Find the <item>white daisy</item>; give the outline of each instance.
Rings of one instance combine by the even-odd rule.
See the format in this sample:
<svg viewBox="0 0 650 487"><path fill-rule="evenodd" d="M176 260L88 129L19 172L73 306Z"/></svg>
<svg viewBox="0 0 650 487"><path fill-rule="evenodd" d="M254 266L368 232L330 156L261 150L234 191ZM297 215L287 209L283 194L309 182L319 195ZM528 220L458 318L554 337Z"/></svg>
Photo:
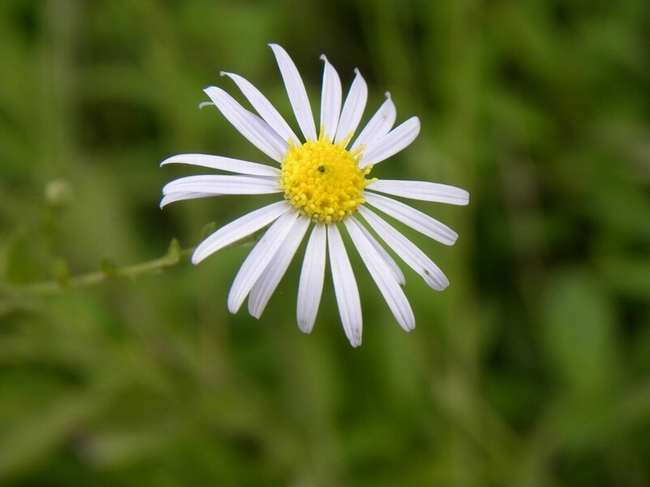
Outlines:
<svg viewBox="0 0 650 487"><path fill-rule="evenodd" d="M465 206L469 200L469 192L455 187L429 182L367 178L373 167L408 146L419 133L420 121L415 116L393 129L397 112L388 92L385 101L360 133L354 138L367 101L367 86L358 69L344 104L340 79L336 71L323 55L324 70L318 135L306 89L295 65L285 50L271 43L303 139L299 138L265 96L247 80L233 73L221 73L232 79L257 113L247 110L221 88L212 86L204 90L212 102L242 135L279 165L273 166L213 155L183 154L168 158L161 164L180 163L202 166L235 174L189 176L172 181L163 188L162 206L175 201L227 194L281 194L281 200L247 214L217 230L196 248L191 261L196 264L215 252L269 225L268 229L241 266L229 293L228 309L235 314L248 295L249 314L259 318L305 236L310 231L299 281L297 304L297 323L304 333L312 331L320 301L328 255L339 312L346 335L354 347L360 345L362 337L362 314L358 288L341 234L341 226L346 230L400 326L407 332L415 327L415 318L402 288L406 278L383 244L387 245L433 289L442 290L450 284L445 275L419 248L375 212L373 208L446 245L453 245L458 235L439 221L386 195ZM384 241L382 245L369 230L368 226Z"/></svg>

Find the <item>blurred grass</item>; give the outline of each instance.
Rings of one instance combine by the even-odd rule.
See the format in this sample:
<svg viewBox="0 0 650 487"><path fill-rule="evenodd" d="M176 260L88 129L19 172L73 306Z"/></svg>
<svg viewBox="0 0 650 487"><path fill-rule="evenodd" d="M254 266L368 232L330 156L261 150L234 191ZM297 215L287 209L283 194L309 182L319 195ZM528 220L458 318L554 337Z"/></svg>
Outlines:
<svg viewBox="0 0 650 487"><path fill-rule="evenodd" d="M591 2L578 0L326 1L5 0L0 5L0 266L4 283L0 289L0 486L368 485L531 486L650 486L650 16L650 5L643 1ZM210 84L236 89L218 74L223 69L241 74L261 88L289 119L289 106L267 42L281 43L296 61L316 102L322 66L317 57L325 52L347 85L356 66L372 86L367 117L390 89L401 120L418 114L424 129L414 144L378 170L377 176L438 181L467 188L473 197L467 208L420 205L460 233L457 245L447 249L409 233L445 271L453 284L444 293L434 293L408 271L406 289L419 324L407 335L395 324L372 281L356 259L365 321L364 346L352 350L341 328L329 282L313 334L303 336L294 323L298 266L293 266L261 319L227 313L225 296L247 248L225 250L199 266L179 265L159 275L120 280L46 297L9 292L6 287L98 270L105 258L121 267L161 257L175 236L187 247L195 246L206 223L223 224L259 205L259 199L226 197L179 203L159 211L160 187L188 168L157 168L165 156L197 151L264 161L215 109L196 110Z"/></svg>

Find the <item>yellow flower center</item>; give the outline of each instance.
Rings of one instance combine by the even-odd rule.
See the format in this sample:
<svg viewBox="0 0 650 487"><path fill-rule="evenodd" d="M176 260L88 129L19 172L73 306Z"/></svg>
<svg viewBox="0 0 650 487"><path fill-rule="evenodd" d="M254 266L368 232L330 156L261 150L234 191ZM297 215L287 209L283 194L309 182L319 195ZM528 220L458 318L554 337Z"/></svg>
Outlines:
<svg viewBox="0 0 650 487"><path fill-rule="evenodd" d="M329 223L342 221L356 211L360 204L364 203L363 189L374 180L364 179L371 169L371 165L359 170L358 164L360 157L361 148L351 152L344 148L348 141L333 143L321 134L319 140L310 141L298 146L291 145L282 163L281 185L286 199L303 214L321 223Z"/></svg>

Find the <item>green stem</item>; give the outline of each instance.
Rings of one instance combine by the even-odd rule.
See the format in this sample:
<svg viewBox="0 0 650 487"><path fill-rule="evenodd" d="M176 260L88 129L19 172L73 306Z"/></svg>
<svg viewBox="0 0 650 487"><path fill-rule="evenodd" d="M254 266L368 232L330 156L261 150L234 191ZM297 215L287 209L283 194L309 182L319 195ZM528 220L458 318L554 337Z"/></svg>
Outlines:
<svg viewBox="0 0 650 487"><path fill-rule="evenodd" d="M129 278L133 279L143 274L150 274L160 272L166 268L172 267L189 259L194 249L181 249L180 245L175 238L171 243L167 252L164 256L146 262L118 268L108 261L102 262L102 270L52 280L17 286L6 287L4 290L12 294L25 295L31 294L48 295L69 289L93 285L117 278Z"/></svg>

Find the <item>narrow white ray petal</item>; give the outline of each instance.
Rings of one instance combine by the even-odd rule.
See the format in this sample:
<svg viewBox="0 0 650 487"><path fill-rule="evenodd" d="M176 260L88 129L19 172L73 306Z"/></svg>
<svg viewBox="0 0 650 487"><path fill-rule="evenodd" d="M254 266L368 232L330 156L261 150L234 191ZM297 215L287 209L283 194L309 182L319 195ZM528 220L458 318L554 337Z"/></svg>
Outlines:
<svg viewBox="0 0 650 487"><path fill-rule="evenodd" d="M381 179L369 184L368 189L379 192L407 198L425 201L444 203L455 205L467 205L469 202L469 194L466 190L456 187L444 184L423 181L393 180Z"/></svg>
<svg viewBox="0 0 650 487"><path fill-rule="evenodd" d="M308 218L299 217L287 236L283 245L280 246L275 255L259 278L252 287L248 302L249 313L256 318L260 317L277 286L284 275L300 244L310 223Z"/></svg>
<svg viewBox="0 0 650 487"><path fill-rule="evenodd" d="M329 258L334 288L338 307L345 333L353 347L361 346L362 336L362 312L357 284L341 235L335 223L327 226Z"/></svg>
<svg viewBox="0 0 650 487"><path fill-rule="evenodd" d="M322 89L321 102L320 123L321 129L324 129L324 135L328 136L330 140L334 140L341 112L342 96L342 89L339 75L323 54L321 58L324 62L323 84Z"/></svg>
<svg viewBox="0 0 650 487"><path fill-rule="evenodd" d="M335 142L340 142L355 132L363 114L366 105L368 93L367 85L357 68L355 70L356 75L351 86L343 107L335 138Z"/></svg>
<svg viewBox="0 0 650 487"><path fill-rule="evenodd" d="M189 176L177 179L165 185L162 191L164 195L179 192L183 193L192 192L219 194L269 194L283 191L277 180L255 177L227 175L197 175L195 176Z"/></svg>
<svg viewBox="0 0 650 487"><path fill-rule="evenodd" d="M348 231L352 240L365 264L396 319L402 328L407 331L412 330L415 326L415 318L407 298L398 282L393 275L385 261L377 252L374 246L366 238L361 229L362 225L354 218L349 218L344 220L344 224Z"/></svg>
<svg viewBox="0 0 650 487"><path fill-rule="evenodd" d="M295 65L286 51L280 46L276 44L270 44L276 58L287 92L291 104L299 126L303 134L306 139L316 140L317 138L312 111L308 96L302 79Z"/></svg>
<svg viewBox="0 0 650 487"><path fill-rule="evenodd" d="M421 233L437 241L446 245L453 245L458 237L458 234L445 225L429 216L403 203L384 196L366 191L364 196L368 204L375 207L390 216Z"/></svg>
<svg viewBox="0 0 650 487"><path fill-rule="evenodd" d="M174 202L179 201L191 199L198 199L208 197L218 196L219 194L210 193L190 192L175 192L165 195L160 202L160 209L167 205Z"/></svg>
<svg viewBox="0 0 650 487"><path fill-rule="evenodd" d="M238 102L222 89L217 87L212 86L205 89L204 91L211 99L227 120L248 140L256 147L277 162L281 162L289 146L287 142L280 137L263 119L242 107Z"/></svg>
<svg viewBox="0 0 650 487"><path fill-rule="evenodd" d="M365 206L361 206L358 211L366 220L369 224L394 252L408 265L423 278L428 285L434 289L440 291L444 289L449 285L449 281L437 265L420 249L401 233Z"/></svg>
<svg viewBox="0 0 650 487"><path fill-rule="evenodd" d="M386 135L394 125L396 117L396 109L389 92L386 92L386 100L368 122L355 141L350 150L354 151L362 145L368 145Z"/></svg>
<svg viewBox="0 0 650 487"><path fill-rule="evenodd" d="M420 130L420 123L418 117L412 117L401 124L384 136L379 139L369 143L363 152L363 156L360 162L360 166L364 167L370 164L376 164L390 157L408 146L417 136Z"/></svg>
<svg viewBox="0 0 650 487"><path fill-rule="evenodd" d="M284 244L287 236L295 224L299 214L292 211L283 214L271 225L264 235L248 255L237 274L231 288L228 298L228 308L231 313L236 313L253 286L259 278L276 254L280 246Z"/></svg>
<svg viewBox="0 0 650 487"><path fill-rule="evenodd" d="M280 177L281 171L275 167L267 165L220 156L200 154L180 154L168 158L161 162L161 166L166 164L177 163L194 165L241 174L271 177Z"/></svg>
<svg viewBox="0 0 650 487"><path fill-rule="evenodd" d="M234 81L251 104L259 114L269 125L274 130L286 141L292 141L296 145L300 144L300 141L283 117L264 95L251 83L243 77L233 73L226 72L222 72L221 76L227 76Z"/></svg>
<svg viewBox="0 0 650 487"><path fill-rule="evenodd" d="M301 331L308 334L312 331L318 311L320 300L322 295L326 258L326 226L321 224L316 224L309 239L305 253L299 283L297 303L297 322Z"/></svg>
<svg viewBox="0 0 650 487"><path fill-rule="evenodd" d="M192 263L197 264L215 252L237 241L254 233L272 222L278 218L283 214L288 212L291 207L287 202L283 200L258 209L239 218L222 227L205 239L195 250L192 257Z"/></svg>
<svg viewBox="0 0 650 487"><path fill-rule="evenodd" d="M369 231L361 224L360 229L368 240L373 246L377 252L384 260L396 280L400 285L404 286L406 282L405 277L399 266L392 257Z"/></svg>

